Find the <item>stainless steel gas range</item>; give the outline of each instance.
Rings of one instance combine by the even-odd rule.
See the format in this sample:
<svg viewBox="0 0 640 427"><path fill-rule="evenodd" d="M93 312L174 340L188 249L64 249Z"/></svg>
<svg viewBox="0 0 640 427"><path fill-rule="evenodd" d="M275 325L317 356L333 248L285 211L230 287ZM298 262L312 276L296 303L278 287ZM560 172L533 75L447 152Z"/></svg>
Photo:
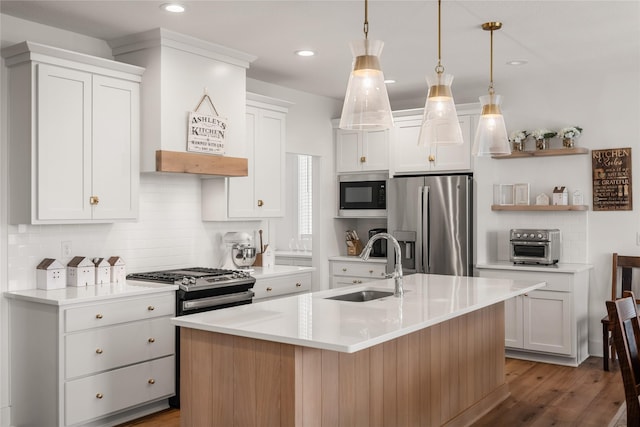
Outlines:
<svg viewBox="0 0 640 427"><path fill-rule="evenodd" d="M134 273L127 275L127 280L145 281L159 283L175 284L180 287L176 292L176 315L178 316L214 310L251 303L254 295L252 289L256 280L247 272L239 270L231 270L214 268L192 267L188 268L142 273ZM179 328L176 328L176 396L169 399L170 406L179 407L180 392L179 387L180 379L180 345Z"/></svg>

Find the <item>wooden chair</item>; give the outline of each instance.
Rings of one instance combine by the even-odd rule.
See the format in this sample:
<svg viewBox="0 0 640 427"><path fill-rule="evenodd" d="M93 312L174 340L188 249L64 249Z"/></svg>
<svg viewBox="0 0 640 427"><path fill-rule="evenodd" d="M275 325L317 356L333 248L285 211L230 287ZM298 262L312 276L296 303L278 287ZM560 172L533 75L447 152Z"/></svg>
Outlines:
<svg viewBox="0 0 640 427"><path fill-rule="evenodd" d="M611 301L621 298L617 291L618 276L618 268L621 267L621 294L627 291L631 291L633 272L633 268L640 268L640 256L621 256L613 252L612 262ZM606 315L601 321L602 325L603 341L603 369L609 372L609 360L615 360L615 351L609 351L613 349L612 324ZM637 299L636 304L640 303Z"/></svg>
<svg viewBox="0 0 640 427"><path fill-rule="evenodd" d="M638 346L640 342L640 326L635 298L631 292L623 293L630 296L613 301L606 301L608 315L612 322L614 344L620 363L620 368L624 386L627 415L627 426L640 426L640 356Z"/></svg>

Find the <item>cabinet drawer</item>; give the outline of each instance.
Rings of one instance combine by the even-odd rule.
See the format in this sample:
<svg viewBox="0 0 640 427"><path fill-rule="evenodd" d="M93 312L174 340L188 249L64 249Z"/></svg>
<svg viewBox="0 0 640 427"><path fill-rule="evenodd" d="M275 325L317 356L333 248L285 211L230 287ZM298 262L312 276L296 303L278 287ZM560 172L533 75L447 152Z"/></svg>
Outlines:
<svg viewBox="0 0 640 427"><path fill-rule="evenodd" d="M254 299L268 298L270 297L298 293L311 291L311 273L304 273L302 274L298 274L261 279L257 279L253 289L255 295Z"/></svg>
<svg viewBox="0 0 640 427"><path fill-rule="evenodd" d="M65 378L69 379L80 376L108 370L122 366L174 354L175 350L175 327L170 324L170 317L158 318L70 334L65 337Z"/></svg>
<svg viewBox="0 0 640 427"><path fill-rule="evenodd" d="M72 381L65 382L65 425L74 425L117 411L143 403L170 396L175 393L175 365L174 356L163 358Z"/></svg>
<svg viewBox="0 0 640 427"><path fill-rule="evenodd" d="M573 284L574 274L570 273L561 273L529 271L500 270L478 269L479 277L497 278L517 280L522 280L539 282L544 281L547 283L546 287L539 289L546 291L569 292L574 292L574 288Z"/></svg>
<svg viewBox="0 0 640 427"><path fill-rule="evenodd" d="M70 332L111 325L150 318L175 315L175 292L137 298L128 298L125 300L117 300L93 305L67 309L65 312L65 331Z"/></svg>
<svg viewBox="0 0 640 427"><path fill-rule="evenodd" d="M384 278L386 273L385 270L386 264L380 263L354 262L332 262L332 275L337 276L356 276L362 278L376 278L374 279Z"/></svg>

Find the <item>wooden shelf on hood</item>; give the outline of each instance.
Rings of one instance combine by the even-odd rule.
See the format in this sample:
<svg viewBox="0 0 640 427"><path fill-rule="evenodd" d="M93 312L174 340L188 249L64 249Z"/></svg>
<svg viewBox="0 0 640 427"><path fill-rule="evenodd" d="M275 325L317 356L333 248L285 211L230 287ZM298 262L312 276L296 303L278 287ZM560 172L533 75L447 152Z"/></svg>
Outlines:
<svg viewBox="0 0 640 427"><path fill-rule="evenodd" d="M248 160L244 158L229 157L205 154L156 150L156 171L161 172L187 173L227 177L244 177L248 176Z"/></svg>

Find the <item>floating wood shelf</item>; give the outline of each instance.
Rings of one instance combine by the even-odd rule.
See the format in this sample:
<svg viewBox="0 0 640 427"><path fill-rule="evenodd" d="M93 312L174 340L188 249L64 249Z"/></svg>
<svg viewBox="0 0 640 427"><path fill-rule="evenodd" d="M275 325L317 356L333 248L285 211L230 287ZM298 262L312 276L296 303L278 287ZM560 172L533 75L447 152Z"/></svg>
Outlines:
<svg viewBox="0 0 640 427"><path fill-rule="evenodd" d="M158 150L156 153L156 171L162 172L189 173L225 177L241 177L248 176L248 160L244 158L229 157L205 154Z"/></svg>
<svg viewBox="0 0 640 427"><path fill-rule="evenodd" d="M492 205L491 208L492 211L588 211L588 205Z"/></svg>
<svg viewBox="0 0 640 427"><path fill-rule="evenodd" d="M515 151L508 155L500 155L492 156L493 159L508 159L519 158L540 157L553 156L576 155L582 155L589 154L589 149L580 147L573 148L565 148L551 149L531 151Z"/></svg>

